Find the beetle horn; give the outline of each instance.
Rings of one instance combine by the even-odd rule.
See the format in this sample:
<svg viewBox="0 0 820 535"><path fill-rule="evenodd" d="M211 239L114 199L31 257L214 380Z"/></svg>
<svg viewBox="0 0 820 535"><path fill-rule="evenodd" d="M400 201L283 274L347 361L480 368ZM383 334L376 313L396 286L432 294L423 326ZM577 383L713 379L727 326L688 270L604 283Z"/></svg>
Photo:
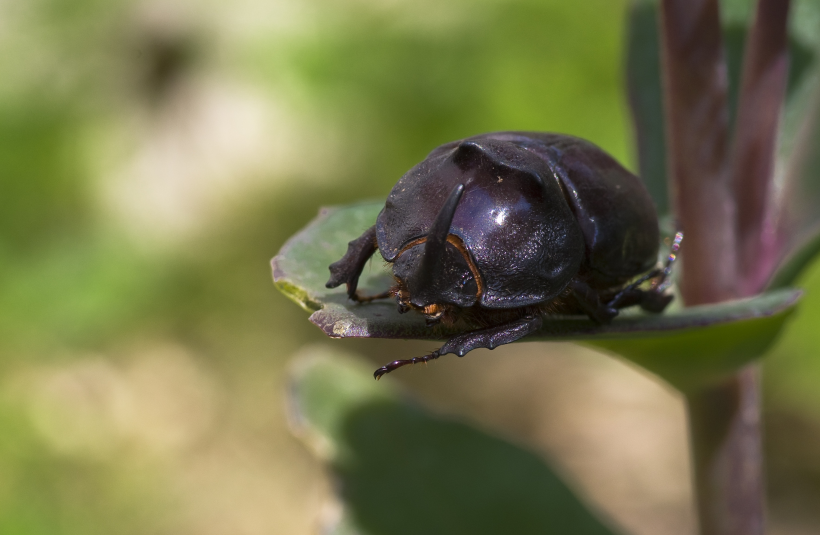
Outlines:
<svg viewBox="0 0 820 535"><path fill-rule="evenodd" d="M452 191L438 214L427 236L422 263L421 262L419 273L421 277L432 281L444 256L446 241L455 212L464 190L464 184L458 184Z"/></svg>

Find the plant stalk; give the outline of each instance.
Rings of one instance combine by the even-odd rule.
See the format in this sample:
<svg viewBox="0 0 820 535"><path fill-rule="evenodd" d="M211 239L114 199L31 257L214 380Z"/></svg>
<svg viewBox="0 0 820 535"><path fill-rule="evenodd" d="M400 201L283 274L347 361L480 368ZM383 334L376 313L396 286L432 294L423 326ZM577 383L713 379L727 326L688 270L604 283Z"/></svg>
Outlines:
<svg viewBox="0 0 820 535"><path fill-rule="evenodd" d="M763 535L765 528L764 480L762 471L763 461L759 399L759 366L750 365L724 383L698 391L687 393L688 412L696 494L701 535Z"/></svg>
<svg viewBox="0 0 820 535"><path fill-rule="evenodd" d="M775 228L775 222L779 214L775 213L772 185L778 125L787 85L788 61L787 24L790 0L759 0L746 46L733 144L731 172L737 209L737 240L739 291L741 295L754 295L760 291L771 275L782 251Z"/></svg>
<svg viewBox="0 0 820 535"><path fill-rule="evenodd" d="M724 57L717 0L664 0L661 5L662 82L664 91L669 185L678 224L686 235L682 259L681 288L686 306L720 302L736 298L735 207L729 171L729 134L728 79Z"/></svg>
<svg viewBox="0 0 820 535"><path fill-rule="evenodd" d="M786 22L789 0L760 0L747 46L734 146L730 149L727 75L717 0L662 0L660 16L663 78L668 150L668 173L673 205L685 237L681 291L686 306L715 303L759 292L769 275L776 251L767 246L767 221L777 123L786 82ZM763 535L765 528L765 502L759 397L759 367L752 364L723 382L686 393L687 398L695 487L701 535Z"/></svg>

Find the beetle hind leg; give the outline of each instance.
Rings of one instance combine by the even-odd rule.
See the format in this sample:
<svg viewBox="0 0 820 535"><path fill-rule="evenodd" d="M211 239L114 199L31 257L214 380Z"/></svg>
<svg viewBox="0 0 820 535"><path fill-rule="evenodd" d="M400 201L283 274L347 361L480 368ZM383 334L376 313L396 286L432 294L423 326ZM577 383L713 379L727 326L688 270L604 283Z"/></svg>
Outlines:
<svg viewBox="0 0 820 535"><path fill-rule="evenodd" d="M632 306L639 306L644 310L654 313L661 313L672 300L674 296L657 289L657 287L646 290L629 287L619 292L607 305L615 309L620 309Z"/></svg>
<svg viewBox="0 0 820 535"><path fill-rule="evenodd" d="M671 284L670 278L673 266L676 260L684 234L679 231L674 238L666 261L662 269L654 269L620 291L609 301L608 306L618 309L636 305L649 312L656 313L661 313L673 299L672 294L666 294L665 291ZM643 291L639 286L650 279L654 279L651 288Z"/></svg>
<svg viewBox="0 0 820 535"><path fill-rule="evenodd" d="M514 342L535 332L541 328L543 321L540 315L528 315L504 324L477 330L454 336L447 341L441 348L427 355L404 360L396 360L380 368L374 372L374 376L377 380L383 375L406 365L434 360L445 354L453 353L461 357L473 349L484 348L492 350L499 346Z"/></svg>
<svg viewBox="0 0 820 535"><path fill-rule="evenodd" d="M612 306L612 301L604 301L601 297L600 293L581 280L573 279L570 283L571 294L584 313L588 315L590 319L600 324L606 324L610 323L612 319L618 315L618 307Z"/></svg>
<svg viewBox="0 0 820 535"><path fill-rule="evenodd" d="M352 300L359 302L365 302L387 297L391 295L389 291L369 297L358 295L357 290L358 281L364 266L377 249L376 229L375 225L368 229L358 238L349 242L347 251L341 259L329 266L331 276L325 287L334 288L346 283L348 297Z"/></svg>

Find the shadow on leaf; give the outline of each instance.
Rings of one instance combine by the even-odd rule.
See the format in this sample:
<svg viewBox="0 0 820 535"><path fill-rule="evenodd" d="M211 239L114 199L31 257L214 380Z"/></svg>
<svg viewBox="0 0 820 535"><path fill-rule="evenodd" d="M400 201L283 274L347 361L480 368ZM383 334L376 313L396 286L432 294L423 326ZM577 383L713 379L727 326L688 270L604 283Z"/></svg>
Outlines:
<svg viewBox="0 0 820 535"><path fill-rule="evenodd" d="M338 480L336 488L345 507L347 530L373 535L436 534L470 533L474 535L503 533L534 534L612 535L616 533L592 514L576 495L543 460L533 453L462 423L434 415L415 405L399 399L386 382L374 383L367 366L324 350L313 350L299 360L291 390L294 428L311 445L324 444L316 451L327 460Z"/></svg>

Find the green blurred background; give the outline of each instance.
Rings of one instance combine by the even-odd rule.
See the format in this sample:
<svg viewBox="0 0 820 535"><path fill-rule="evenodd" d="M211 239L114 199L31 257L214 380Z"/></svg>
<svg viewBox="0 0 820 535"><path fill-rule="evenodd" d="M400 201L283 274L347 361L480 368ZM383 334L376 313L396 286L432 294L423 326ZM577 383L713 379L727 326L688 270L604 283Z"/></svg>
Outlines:
<svg viewBox="0 0 820 535"><path fill-rule="evenodd" d="M402 173L443 142L491 130L529 129L565 132L592 139L634 170L636 160L622 80L625 1L435 0L240 0L230 3L201 0L22 0L0 3L0 427L0 534L314 534L333 513L325 473L287 429L284 399L288 362L317 343L361 353L375 364L428 350L427 343L391 341L329 341L271 283L268 262L287 238L313 218L319 206L384 196ZM683 408L679 396L620 362L565 344L519 344L396 374L387 380L401 382L434 410L457 416L543 454L608 517L636 534L693 533ZM807 293L801 310L765 365L765 409L772 534L820 533L820 295L820 268L803 277Z"/></svg>

